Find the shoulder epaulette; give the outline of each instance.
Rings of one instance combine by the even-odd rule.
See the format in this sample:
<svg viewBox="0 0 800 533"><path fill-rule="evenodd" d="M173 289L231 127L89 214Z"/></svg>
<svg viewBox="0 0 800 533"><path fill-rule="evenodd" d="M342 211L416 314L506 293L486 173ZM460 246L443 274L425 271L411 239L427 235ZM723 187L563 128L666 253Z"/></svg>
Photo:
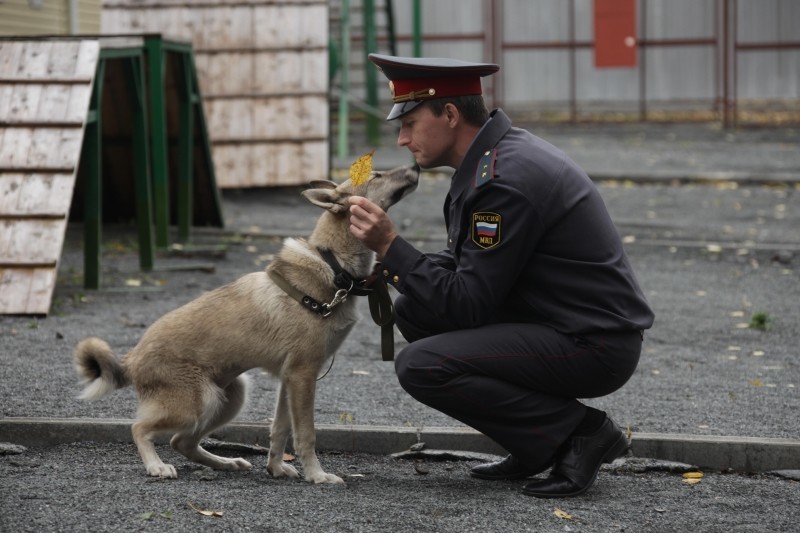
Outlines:
<svg viewBox="0 0 800 533"><path fill-rule="evenodd" d="M496 149L492 149L485 151L478 164L475 179L475 187L476 189L481 187L493 179L494 175L494 167L496 156Z"/></svg>

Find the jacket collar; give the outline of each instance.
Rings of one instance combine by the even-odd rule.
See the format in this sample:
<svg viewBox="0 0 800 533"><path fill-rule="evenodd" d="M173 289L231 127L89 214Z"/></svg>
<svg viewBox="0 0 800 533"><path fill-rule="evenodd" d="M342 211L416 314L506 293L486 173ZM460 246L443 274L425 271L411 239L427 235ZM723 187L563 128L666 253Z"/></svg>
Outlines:
<svg viewBox="0 0 800 533"><path fill-rule="evenodd" d="M490 118L479 131L469 148L461 164L456 170L451 179L450 196L453 202L474 185L475 173L480 160L486 151L495 147L511 128L512 124L508 116L501 109L497 109L491 113Z"/></svg>

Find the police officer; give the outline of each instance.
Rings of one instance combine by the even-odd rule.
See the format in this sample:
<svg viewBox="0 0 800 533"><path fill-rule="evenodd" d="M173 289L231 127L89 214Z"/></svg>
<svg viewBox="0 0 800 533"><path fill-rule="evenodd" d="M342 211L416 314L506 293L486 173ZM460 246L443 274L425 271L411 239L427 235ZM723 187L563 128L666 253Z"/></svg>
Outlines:
<svg viewBox="0 0 800 533"><path fill-rule="evenodd" d="M600 194L585 173L560 150L523 129L515 128L501 109L488 113L481 95L481 78L499 71L498 65L433 58L409 58L372 54L368 58L387 76L394 104L387 119L400 121L398 144L408 149L422 168L448 166L455 169L444 205L449 247L439 253L422 253L399 234L385 212L363 197L351 197L350 231L380 258L386 278L400 293L395 303L398 327L409 344L397 354L396 369L400 384L412 397L486 434L510 453L501 461L472 467L471 476L490 480L527 478L551 469L548 476L527 481L523 493L542 498L576 496L592 487L601 465L627 453L628 438L606 414L577 400L610 394L626 383L638 365L644 331L652 325L654 316L639 285Z"/></svg>

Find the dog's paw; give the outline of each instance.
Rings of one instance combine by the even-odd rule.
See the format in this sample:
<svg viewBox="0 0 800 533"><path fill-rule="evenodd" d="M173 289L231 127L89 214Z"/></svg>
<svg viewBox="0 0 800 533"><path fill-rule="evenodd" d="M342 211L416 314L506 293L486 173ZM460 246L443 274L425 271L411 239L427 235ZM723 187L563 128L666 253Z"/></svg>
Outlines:
<svg viewBox="0 0 800 533"><path fill-rule="evenodd" d="M321 471L314 474L310 474L306 476L306 480L313 483L318 484L322 483L331 484L344 484L344 480L341 478L333 474L329 474Z"/></svg>
<svg viewBox="0 0 800 533"><path fill-rule="evenodd" d="M248 470L252 469L252 464L245 460L241 458L227 458L221 462L217 465L213 467L218 470L231 471L237 471Z"/></svg>
<svg viewBox="0 0 800 533"><path fill-rule="evenodd" d="M173 465L161 463L147 465L147 471L148 475L154 477L176 479L177 475L176 471Z"/></svg>
<svg viewBox="0 0 800 533"><path fill-rule="evenodd" d="M267 467L268 472L274 477L277 478L281 477L298 478L299 474L297 470L291 465L285 462L280 461L274 464L268 464Z"/></svg>

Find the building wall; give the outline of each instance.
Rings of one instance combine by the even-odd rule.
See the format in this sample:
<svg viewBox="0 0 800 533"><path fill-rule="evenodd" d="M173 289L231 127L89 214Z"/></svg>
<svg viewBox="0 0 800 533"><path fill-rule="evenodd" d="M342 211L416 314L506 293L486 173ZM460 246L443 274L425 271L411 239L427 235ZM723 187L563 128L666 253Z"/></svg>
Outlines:
<svg viewBox="0 0 800 533"><path fill-rule="evenodd" d="M598 68L594 67L593 34L593 0L430 0L422 2L423 55L446 56L469 60L498 62L501 66L498 83L501 93L494 95L489 81L489 100L493 96L506 107L525 109L550 105L562 107L569 98L571 73L570 54L568 48L514 48L521 43L562 44L570 41L570 7L574 5L574 40L579 43L575 55L575 94L580 102L635 106L640 96L642 70L638 68ZM647 101L677 104L695 102L709 103L720 97L722 89L722 7L724 0L637 0L638 34L650 40L715 40L717 44L654 46L639 50L639 62L644 61L644 84ZM736 97L740 100L800 100L800 48L779 50L739 50L729 69L731 83L735 80ZM731 17L730 34L739 44L800 42L800 3L796 0L733 0L728 4L737 11L735 23ZM398 53L412 56L412 26L413 0L394 0L397 33L401 38Z"/></svg>
<svg viewBox="0 0 800 533"><path fill-rule="evenodd" d="M55 35L70 34L70 0L0 0L0 35ZM100 18L101 0L75 0L76 10L76 33L91 34L96 34L100 32Z"/></svg>

